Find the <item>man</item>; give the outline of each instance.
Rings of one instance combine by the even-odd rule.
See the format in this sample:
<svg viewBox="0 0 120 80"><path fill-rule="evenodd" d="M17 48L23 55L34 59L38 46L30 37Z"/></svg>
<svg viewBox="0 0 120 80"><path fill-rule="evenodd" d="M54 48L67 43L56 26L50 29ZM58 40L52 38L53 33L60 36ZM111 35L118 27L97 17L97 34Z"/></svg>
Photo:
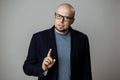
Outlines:
<svg viewBox="0 0 120 80"><path fill-rule="evenodd" d="M75 11L73 7L69 4L67 3L63 3L58 6L55 12L54 19L54 24L52 28L34 34L31 41L29 49L27 58L25 62L24 63L23 68L24 72L28 75L37 76L38 78L38 80L92 80L91 70L90 55L88 38L86 35L71 28L71 24L73 24L75 15Z"/></svg>

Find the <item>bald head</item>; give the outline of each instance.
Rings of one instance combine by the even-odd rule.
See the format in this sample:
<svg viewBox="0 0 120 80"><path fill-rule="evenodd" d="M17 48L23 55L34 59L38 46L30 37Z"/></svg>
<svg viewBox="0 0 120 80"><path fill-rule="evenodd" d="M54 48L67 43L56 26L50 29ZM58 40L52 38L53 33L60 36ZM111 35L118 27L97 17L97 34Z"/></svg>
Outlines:
<svg viewBox="0 0 120 80"><path fill-rule="evenodd" d="M70 16L74 18L75 14L75 11L73 7L71 7L73 6L67 3L62 3L64 4L61 4L57 7L56 12L56 13L59 12L57 13L62 13L62 14L64 13L69 14L64 16Z"/></svg>

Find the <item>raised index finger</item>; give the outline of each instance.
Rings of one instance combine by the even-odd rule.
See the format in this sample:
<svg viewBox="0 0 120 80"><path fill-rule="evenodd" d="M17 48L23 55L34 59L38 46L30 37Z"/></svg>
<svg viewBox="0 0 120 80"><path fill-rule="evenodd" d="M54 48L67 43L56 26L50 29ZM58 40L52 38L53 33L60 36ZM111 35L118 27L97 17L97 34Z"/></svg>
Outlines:
<svg viewBox="0 0 120 80"><path fill-rule="evenodd" d="M47 56L47 57L51 57L51 55L52 49L49 49Z"/></svg>

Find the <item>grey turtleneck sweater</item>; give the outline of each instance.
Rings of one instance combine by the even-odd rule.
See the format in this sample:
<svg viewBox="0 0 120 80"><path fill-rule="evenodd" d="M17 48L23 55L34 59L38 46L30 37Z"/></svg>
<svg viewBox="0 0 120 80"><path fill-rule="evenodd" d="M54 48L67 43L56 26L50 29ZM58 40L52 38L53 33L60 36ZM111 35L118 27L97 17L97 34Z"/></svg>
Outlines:
<svg viewBox="0 0 120 80"><path fill-rule="evenodd" d="M56 40L58 55L58 71L59 69L58 74L58 80L70 80L70 55L71 41L70 32L69 32L66 34L60 34L56 32L55 33Z"/></svg>

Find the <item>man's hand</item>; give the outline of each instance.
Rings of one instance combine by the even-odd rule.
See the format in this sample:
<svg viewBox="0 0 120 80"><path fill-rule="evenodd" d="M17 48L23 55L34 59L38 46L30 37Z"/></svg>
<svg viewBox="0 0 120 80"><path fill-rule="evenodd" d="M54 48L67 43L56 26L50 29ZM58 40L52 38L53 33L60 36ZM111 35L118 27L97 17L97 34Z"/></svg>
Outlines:
<svg viewBox="0 0 120 80"><path fill-rule="evenodd" d="M52 49L49 49L49 51L47 55L44 59L42 65L42 69L45 71L52 67L54 64L56 60L54 59L52 59L51 55Z"/></svg>

